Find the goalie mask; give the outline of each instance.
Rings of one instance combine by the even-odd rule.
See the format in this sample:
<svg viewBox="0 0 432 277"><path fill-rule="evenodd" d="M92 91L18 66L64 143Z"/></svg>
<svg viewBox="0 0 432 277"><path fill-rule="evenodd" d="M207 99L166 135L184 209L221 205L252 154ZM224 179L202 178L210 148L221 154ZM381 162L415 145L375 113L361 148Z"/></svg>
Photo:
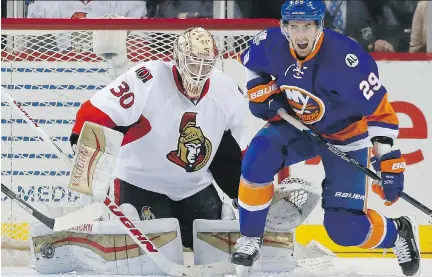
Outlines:
<svg viewBox="0 0 432 277"><path fill-rule="evenodd" d="M186 94L191 100L195 100L200 97L205 83L213 71L218 53L218 50L213 36L205 29L201 27L193 27L188 29L175 40L173 52L175 61L179 72L182 79L182 83Z"/></svg>

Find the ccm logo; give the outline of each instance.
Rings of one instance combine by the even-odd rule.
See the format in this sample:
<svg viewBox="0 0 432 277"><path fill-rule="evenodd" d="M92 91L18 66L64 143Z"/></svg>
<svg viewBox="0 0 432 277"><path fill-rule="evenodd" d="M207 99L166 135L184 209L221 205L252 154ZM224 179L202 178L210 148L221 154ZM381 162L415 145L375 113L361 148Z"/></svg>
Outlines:
<svg viewBox="0 0 432 277"><path fill-rule="evenodd" d="M270 94L274 91L277 91L278 89L278 87L276 83L274 83L270 86L267 86L255 92L252 92L250 95L250 100L253 100L260 97L265 95Z"/></svg>
<svg viewBox="0 0 432 277"><path fill-rule="evenodd" d="M392 166L392 170L405 169L406 167L406 162L401 162L399 163L394 163Z"/></svg>
<svg viewBox="0 0 432 277"><path fill-rule="evenodd" d="M111 212L119 218L121 222L130 232L142 245L144 245L149 252L160 252L155 247L151 241L138 229L134 226L134 225L123 213L118 207L115 203L112 202L110 198L106 197L104 203L111 211Z"/></svg>

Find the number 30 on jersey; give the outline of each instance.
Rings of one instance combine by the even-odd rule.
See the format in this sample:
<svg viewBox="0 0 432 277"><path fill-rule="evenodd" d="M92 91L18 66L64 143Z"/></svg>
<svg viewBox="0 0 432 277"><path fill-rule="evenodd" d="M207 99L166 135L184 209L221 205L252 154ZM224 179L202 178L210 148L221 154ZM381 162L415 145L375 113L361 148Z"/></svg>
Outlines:
<svg viewBox="0 0 432 277"><path fill-rule="evenodd" d="M124 81L116 88L111 88L110 90L111 94L115 96L115 97L119 97L119 102L121 107L125 109L127 109L131 107L134 103L134 97L135 97L134 93L130 91L129 85Z"/></svg>
<svg viewBox="0 0 432 277"><path fill-rule="evenodd" d="M368 100L374 95L374 92L379 90L382 86L378 78L375 74L374 72L371 72L366 80L361 81L359 85L360 90L363 92L364 97Z"/></svg>

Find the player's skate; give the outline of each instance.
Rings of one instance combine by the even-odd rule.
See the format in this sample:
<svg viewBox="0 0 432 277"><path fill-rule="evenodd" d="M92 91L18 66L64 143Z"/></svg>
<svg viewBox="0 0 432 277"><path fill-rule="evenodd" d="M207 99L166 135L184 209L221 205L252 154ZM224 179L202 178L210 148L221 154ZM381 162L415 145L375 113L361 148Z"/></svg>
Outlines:
<svg viewBox="0 0 432 277"><path fill-rule="evenodd" d="M413 276L420 271L420 259L419 238L417 225L415 219L412 217L407 217L403 216L395 219L394 220L397 226L398 232L398 237L393 248L393 250L398 259L398 262L402 270L404 275L409 276Z"/></svg>
<svg viewBox="0 0 432 277"><path fill-rule="evenodd" d="M236 272L238 277L244 277L249 275L252 269L254 262L258 259L260 255L259 250L260 252L260 247L262 243L262 238L258 237L247 237L243 236L238 239L236 245L235 244L236 251L231 258L231 263L236 264Z"/></svg>

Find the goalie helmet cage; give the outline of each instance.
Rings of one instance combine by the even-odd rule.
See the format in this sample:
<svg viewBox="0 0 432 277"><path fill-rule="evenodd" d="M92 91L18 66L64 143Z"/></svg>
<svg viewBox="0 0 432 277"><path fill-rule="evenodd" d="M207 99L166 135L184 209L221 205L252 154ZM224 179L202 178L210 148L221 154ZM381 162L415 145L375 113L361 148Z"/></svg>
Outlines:
<svg viewBox="0 0 432 277"><path fill-rule="evenodd" d="M172 44L178 34L193 26L201 26L208 29L214 36L218 44L221 59L216 66L236 80L241 88L245 86L244 70L237 60L239 54L247 48L247 44L257 33L266 28L279 26L278 20L244 19L183 19L119 19L105 18L101 19L2 19L2 50L1 54L2 68L1 75L2 85L39 125L44 131L48 133L62 150L72 155L68 140L76 112L82 103L128 68L142 61L161 60L168 61L172 59ZM66 165L59 161L57 156L35 131L17 114L8 105L2 98L2 182L35 207L53 217L59 216L82 204L82 199L76 194L64 188L69 173ZM29 224L35 220L2 194L2 251L9 248L9 259L5 260L2 254L2 265L14 265L25 260L16 254L29 249ZM264 124L251 117L248 135L252 135ZM289 175L286 167L279 175L279 180L283 180ZM100 39L111 37L115 42L101 44Z"/></svg>

